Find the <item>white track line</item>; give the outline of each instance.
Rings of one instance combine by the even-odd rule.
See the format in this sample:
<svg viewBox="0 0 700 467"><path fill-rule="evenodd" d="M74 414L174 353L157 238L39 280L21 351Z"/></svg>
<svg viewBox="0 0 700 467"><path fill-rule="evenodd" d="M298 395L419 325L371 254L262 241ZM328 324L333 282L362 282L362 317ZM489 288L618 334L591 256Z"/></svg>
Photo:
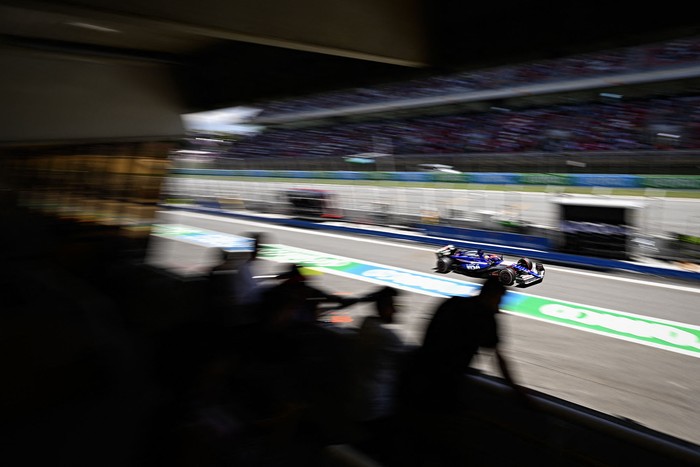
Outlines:
<svg viewBox="0 0 700 467"><path fill-rule="evenodd" d="M298 228L241 219L236 219L208 214L195 213L183 211L159 211L168 215L178 215L230 223L235 224L240 224L292 232L354 241L379 245L430 252L434 252L436 248L428 248L426 247L386 241L369 238L355 237L339 234ZM610 280L669 289L680 291L700 294L700 287L696 287L684 286L630 278L592 272L552 266L548 266L547 270L553 270L565 273L592 277L603 278Z"/></svg>

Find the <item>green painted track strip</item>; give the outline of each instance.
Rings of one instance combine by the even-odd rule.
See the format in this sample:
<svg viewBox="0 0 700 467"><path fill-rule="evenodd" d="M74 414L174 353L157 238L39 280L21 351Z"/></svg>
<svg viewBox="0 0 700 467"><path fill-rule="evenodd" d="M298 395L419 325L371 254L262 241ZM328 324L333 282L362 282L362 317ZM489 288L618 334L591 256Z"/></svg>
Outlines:
<svg viewBox="0 0 700 467"><path fill-rule="evenodd" d="M700 327L692 325L629 313L525 294L511 290L504 299L502 310L507 313L554 324L700 358ZM259 256L264 259L282 263L296 263L310 269L382 285L386 285L413 292L432 296L445 297L455 295L472 295L478 290L479 285L450 278L309 250L282 245L265 245Z"/></svg>

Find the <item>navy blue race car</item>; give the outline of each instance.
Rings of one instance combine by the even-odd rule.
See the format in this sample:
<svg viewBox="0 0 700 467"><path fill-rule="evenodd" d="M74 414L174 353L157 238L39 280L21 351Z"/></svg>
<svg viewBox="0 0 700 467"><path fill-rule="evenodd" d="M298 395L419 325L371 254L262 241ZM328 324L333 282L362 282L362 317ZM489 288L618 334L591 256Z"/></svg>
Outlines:
<svg viewBox="0 0 700 467"><path fill-rule="evenodd" d="M502 255L482 251L455 247L454 245L448 245L436 251L437 261L435 271L444 274L452 272L472 277L485 278L491 276L497 277L501 283L507 286L513 285L522 287L534 285L543 281L545 274L545 270L542 264L523 257L519 259L514 263L505 263Z"/></svg>

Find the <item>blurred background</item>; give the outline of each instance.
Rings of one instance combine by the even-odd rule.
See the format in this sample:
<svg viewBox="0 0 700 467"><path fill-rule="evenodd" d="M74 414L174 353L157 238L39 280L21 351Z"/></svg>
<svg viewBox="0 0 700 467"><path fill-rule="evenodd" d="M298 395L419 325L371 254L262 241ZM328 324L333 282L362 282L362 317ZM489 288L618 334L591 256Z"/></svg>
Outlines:
<svg viewBox="0 0 700 467"><path fill-rule="evenodd" d="M545 253L577 255L588 268L591 259L625 261L697 274L700 265L700 21L681 4L594 6L581 1L537 9L523 2L485 4L440 0L221 1L35 1L0 1L0 181L3 271L8 337L3 360L13 375L2 401L21 446L28 447L33 425L47 407L61 420L42 425L43 436L60 431L64 401L88 400L113 376L113 359L124 360L120 370L133 377L133 357L159 347L162 331L189 319L201 296L189 293L192 283L142 267L162 209L207 209L209 213L259 215L385 228L429 236L460 235L462 241L479 241L496 232L514 248L535 242ZM683 374L695 374L696 358L686 357ZM151 401L127 399L121 403L152 407ZM681 286L694 288L696 277L687 274ZM131 463L126 454L111 460L116 466Z"/></svg>

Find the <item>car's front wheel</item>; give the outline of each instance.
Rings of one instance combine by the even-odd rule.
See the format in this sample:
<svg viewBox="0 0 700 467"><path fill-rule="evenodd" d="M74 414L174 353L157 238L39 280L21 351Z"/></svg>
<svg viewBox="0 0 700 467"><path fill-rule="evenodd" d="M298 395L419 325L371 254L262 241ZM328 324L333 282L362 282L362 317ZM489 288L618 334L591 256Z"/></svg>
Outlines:
<svg viewBox="0 0 700 467"><path fill-rule="evenodd" d="M452 259L450 258L443 257L439 259L438 259L436 268L437 272L444 274L450 272L452 264Z"/></svg>
<svg viewBox="0 0 700 467"><path fill-rule="evenodd" d="M512 285L515 281L515 273L510 269L504 269L499 272L499 273L498 277L500 282L504 285L508 286Z"/></svg>

